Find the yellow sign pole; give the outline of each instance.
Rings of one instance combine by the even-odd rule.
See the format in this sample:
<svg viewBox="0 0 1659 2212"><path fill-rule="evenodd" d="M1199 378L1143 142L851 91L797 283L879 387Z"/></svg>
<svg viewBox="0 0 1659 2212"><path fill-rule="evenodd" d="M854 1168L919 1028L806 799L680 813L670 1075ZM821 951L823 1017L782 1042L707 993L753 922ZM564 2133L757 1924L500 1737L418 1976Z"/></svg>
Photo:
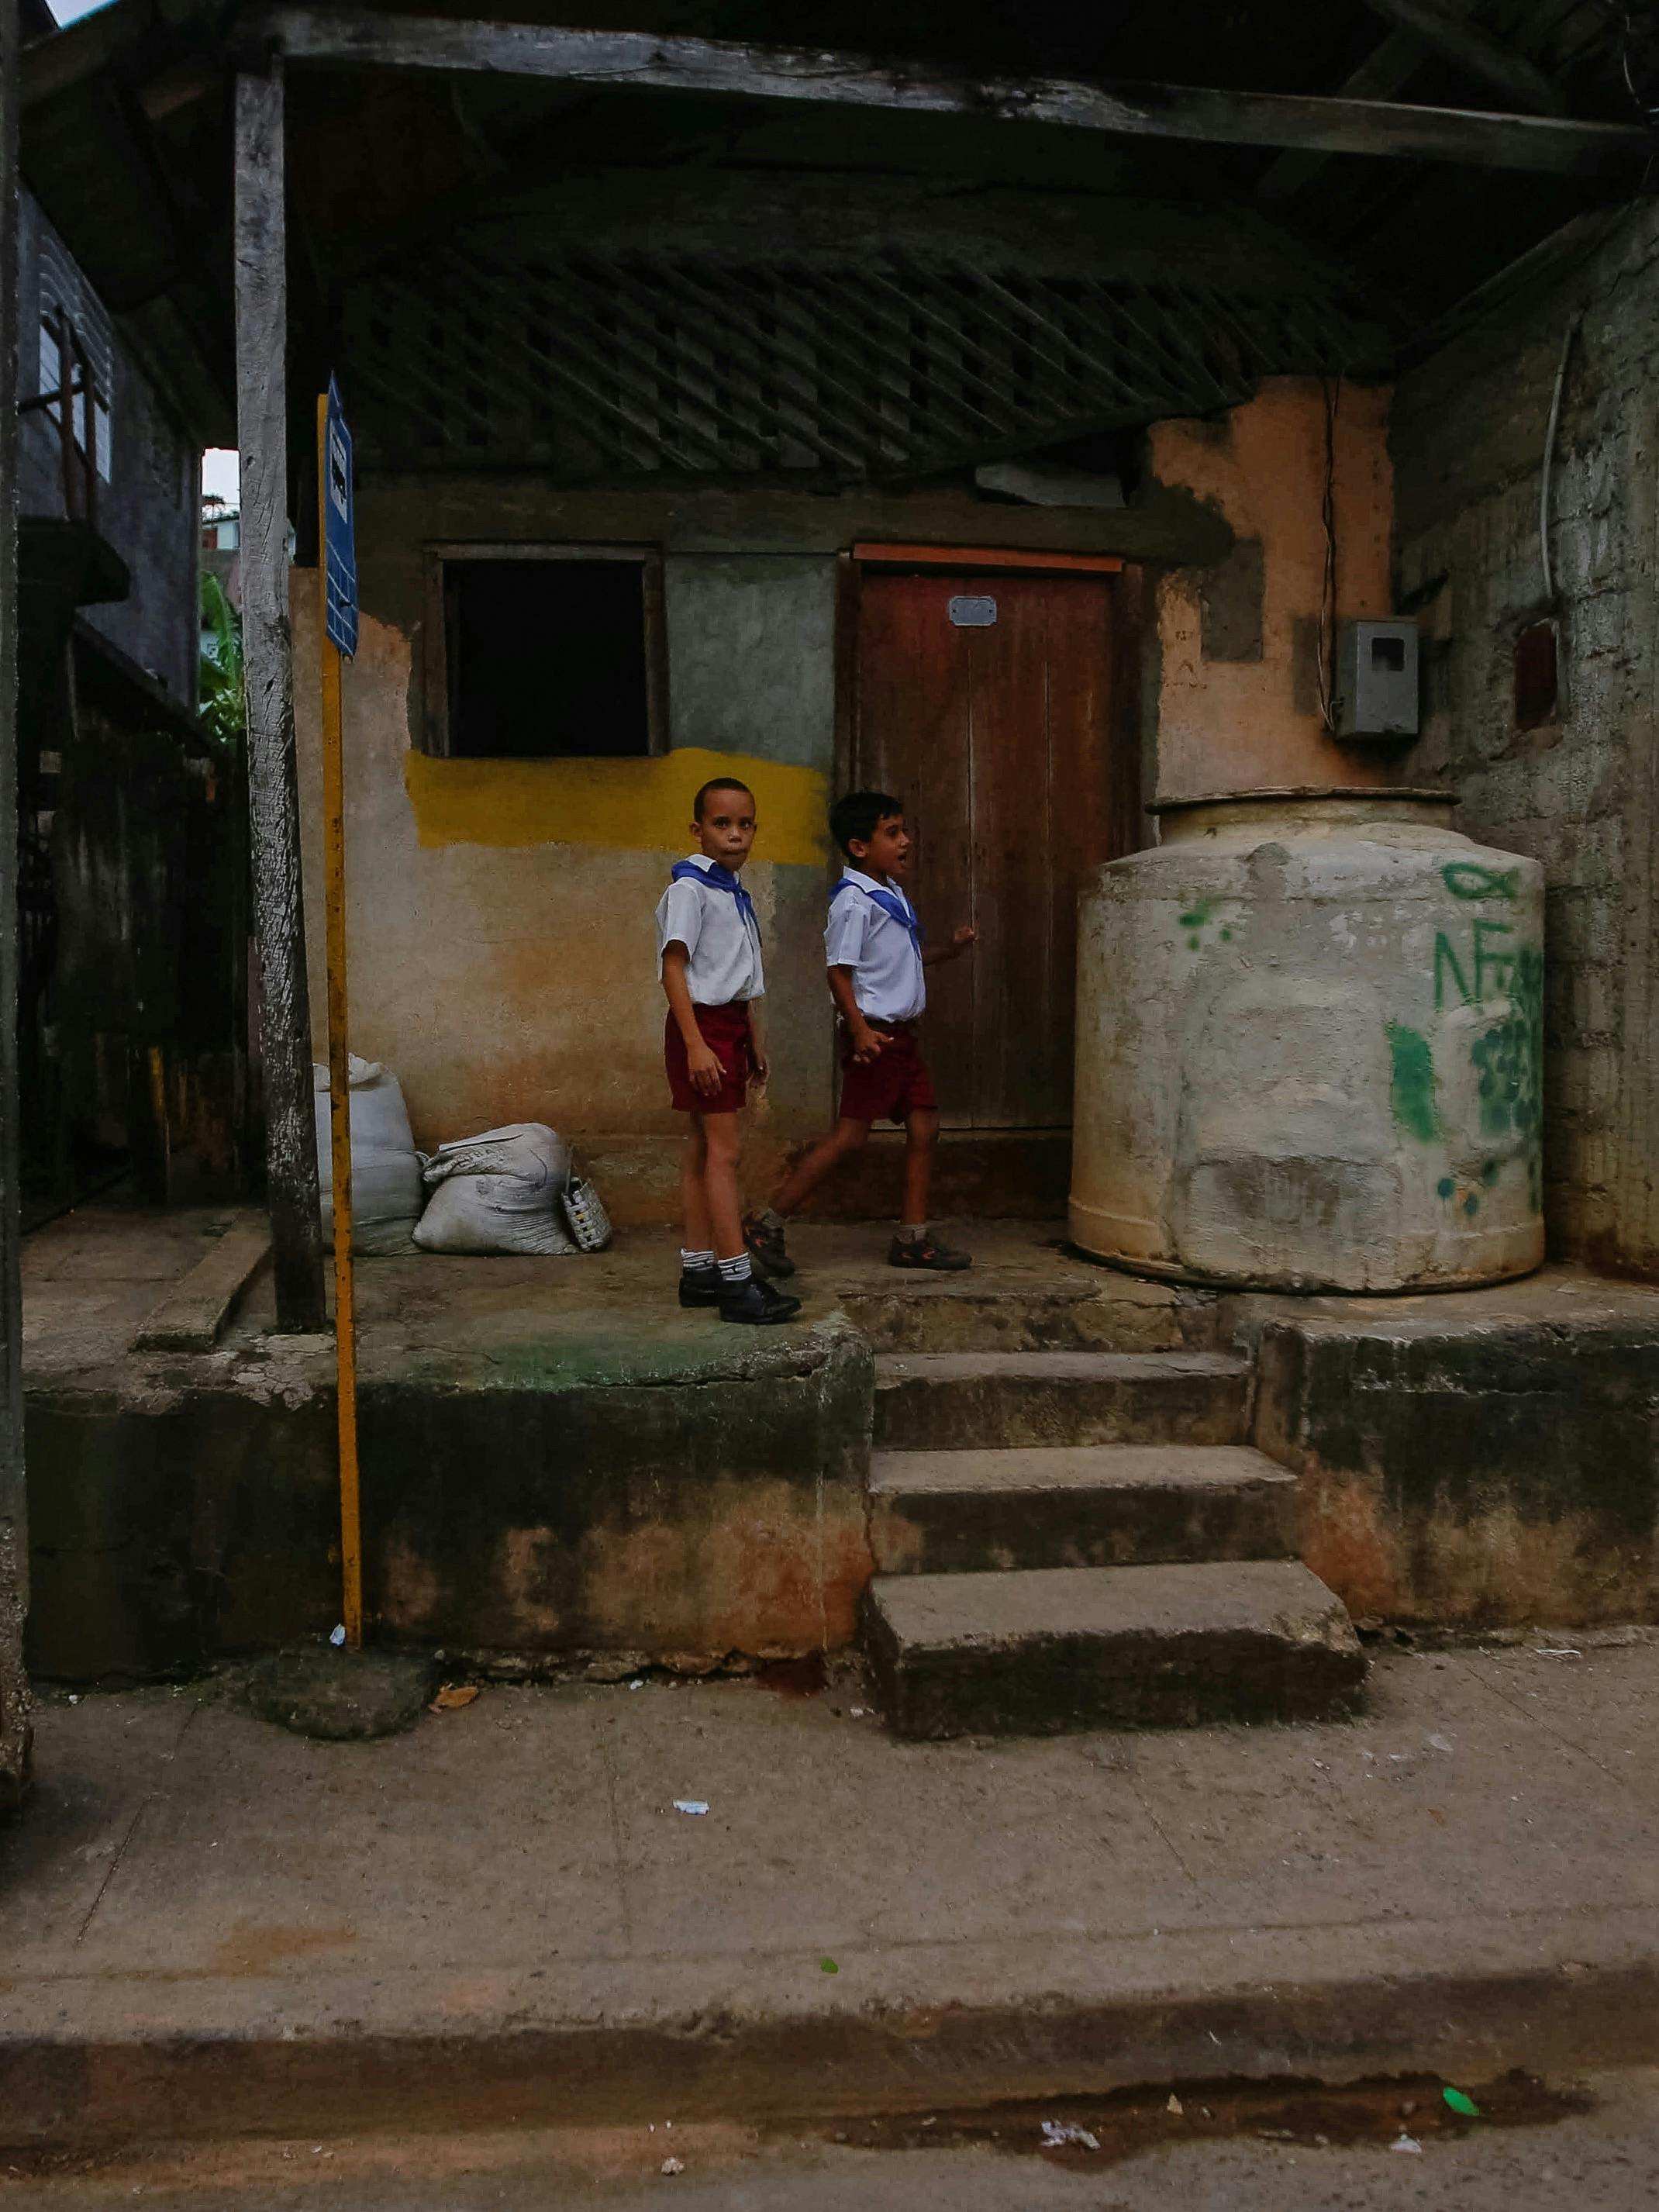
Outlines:
<svg viewBox="0 0 1659 2212"><path fill-rule="evenodd" d="M356 1390L356 1360L349 1073L347 960L345 896L342 654L327 629L327 561L322 540L327 496L327 396L318 398L319 582L318 625L321 673L327 1002L342 1569L343 1626L349 1647L359 1650L362 1642L362 1572Z"/></svg>

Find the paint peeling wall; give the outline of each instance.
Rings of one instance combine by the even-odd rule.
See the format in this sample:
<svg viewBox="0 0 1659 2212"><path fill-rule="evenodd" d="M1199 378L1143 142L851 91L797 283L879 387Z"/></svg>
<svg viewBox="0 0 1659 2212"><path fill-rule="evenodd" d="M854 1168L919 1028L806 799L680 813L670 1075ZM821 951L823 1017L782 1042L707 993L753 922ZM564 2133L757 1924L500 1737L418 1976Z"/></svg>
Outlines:
<svg viewBox="0 0 1659 2212"><path fill-rule="evenodd" d="M1381 786L1401 781L1394 749L1339 744L1326 733L1320 718L1316 647L1327 545L1322 518L1327 449L1324 391L1317 380L1279 379L1222 422L1176 420L1152 427L1148 459L1160 482L1187 489L1219 508L1237 536L1232 555L1212 569L1170 571L1159 580L1155 594L1154 675L1146 689L1154 721L1152 790L1165 800L1264 787ZM1333 435L1337 616L1379 616L1391 612L1389 556L1392 501L1386 389L1342 385Z"/></svg>
<svg viewBox="0 0 1659 2212"><path fill-rule="evenodd" d="M1650 1046L1659 1013L1659 921L1654 898L1656 686L1658 683L1659 379L1652 337L1659 317L1659 213L1648 204L1571 240L1554 281L1504 304L1401 382L1391 430L1399 491L1397 556L1402 604L1417 608L1426 641L1425 735L1407 762L1413 780L1448 777L1462 794L1461 828L1543 862L1547 882L1544 1170L1552 1245L1565 1255L1621 1272L1659 1273L1659 1067ZM1537 529L1541 466L1553 388L1568 325L1582 313L1565 379L1551 503L1561 687L1554 710L1523 729L1516 713L1517 635L1547 614Z"/></svg>

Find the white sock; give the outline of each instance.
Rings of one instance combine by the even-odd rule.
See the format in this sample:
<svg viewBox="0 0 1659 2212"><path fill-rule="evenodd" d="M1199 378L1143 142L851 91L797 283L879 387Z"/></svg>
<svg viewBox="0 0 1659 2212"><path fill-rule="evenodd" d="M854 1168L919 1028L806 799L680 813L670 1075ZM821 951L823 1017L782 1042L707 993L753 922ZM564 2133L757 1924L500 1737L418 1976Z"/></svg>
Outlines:
<svg viewBox="0 0 1659 2212"><path fill-rule="evenodd" d="M717 1263L722 1283L730 1285L738 1286L751 1279L751 1262L747 1252L735 1257L720 1259Z"/></svg>
<svg viewBox="0 0 1659 2212"><path fill-rule="evenodd" d="M716 1263L713 1249L698 1251L690 1251L682 1247L680 1255L683 1270L686 1272L702 1272L712 1269Z"/></svg>
<svg viewBox="0 0 1659 2212"><path fill-rule="evenodd" d="M921 1242L925 1240L927 1231L927 1224L915 1224L901 1223L897 1225L896 1233L899 1241L906 1243Z"/></svg>

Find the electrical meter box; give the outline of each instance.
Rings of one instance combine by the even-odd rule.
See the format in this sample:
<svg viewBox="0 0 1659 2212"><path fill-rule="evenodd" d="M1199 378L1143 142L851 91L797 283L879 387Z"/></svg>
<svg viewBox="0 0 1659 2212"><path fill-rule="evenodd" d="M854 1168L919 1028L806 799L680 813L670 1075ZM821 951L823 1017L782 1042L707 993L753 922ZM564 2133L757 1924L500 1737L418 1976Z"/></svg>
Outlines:
<svg viewBox="0 0 1659 2212"><path fill-rule="evenodd" d="M1419 726L1418 629L1412 619L1354 619L1338 624L1335 656L1336 735L1344 739L1383 739L1416 736Z"/></svg>

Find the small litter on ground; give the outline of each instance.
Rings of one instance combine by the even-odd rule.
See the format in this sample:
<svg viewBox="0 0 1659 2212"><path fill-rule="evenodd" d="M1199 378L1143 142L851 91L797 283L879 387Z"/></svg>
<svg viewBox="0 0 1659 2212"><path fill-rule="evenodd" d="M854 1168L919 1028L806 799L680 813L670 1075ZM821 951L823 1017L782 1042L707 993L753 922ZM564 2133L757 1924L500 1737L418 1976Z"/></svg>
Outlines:
<svg viewBox="0 0 1659 2212"><path fill-rule="evenodd" d="M441 1686L429 1704L428 1710L435 1713L440 1713L464 1709L476 1700L480 1694L479 1686L476 1685L444 1684Z"/></svg>
<svg viewBox="0 0 1659 2212"><path fill-rule="evenodd" d="M1413 2154L1421 2154L1422 2143L1403 2132L1389 2146L1392 2151Z"/></svg>
<svg viewBox="0 0 1659 2212"><path fill-rule="evenodd" d="M1463 2117L1473 2118L1480 2117L1480 2107L1464 2092L1448 2085L1443 2091L1443 2100L1449 2109Z"/></svg>
<svg viewBox="0 0 1659 2212"><path fill-rule="evenodd" d="M1184 2108L1177 2094L1170 2093L1165 2109L1172 2116L1180 2117L1183 2115Z"/></svg>
<svg viewBox="0 0 1659 2212"><path fill-rule="evenodd" d="M705 1816L710 1809L707 1802L689 1800L674 1800L673 1809L681 1814L696 1816Z"/></svg>
<svg viewBox="0 0 1659 2212"><path fill-rule="evenodd" d="M1042 2139L1045 2147L1058 2148L1079 2146L1095 2152L1100 2148L1099 2139L1093 2132L1076 2123L1047 2120L1042 2123Z"/></svg>
<svg viewBox="0 0 1659 2212"><path fill-rule="evenodd" d="M659 2170L664 2176L678 2175L684 2172L684 2162L678 2158L671 2156L663 2161Z"/></svg>
<svg viewBox="0 0 1659 2212"><path fill-rule="evenodd" d="M1534 1655L1555 1658L1581 1658L1583 1655L1580 1650L1571 1647L1534 1647Z"/></svg>
<svg viewBox="0 0 1659 2212"><path fill-rule="evenodd" d="M836 1974L839 1971L838 1963L828 1956L820 1959L820 1968L823 1972L830 1974Z"/></svg>
<svg viewBox="0 0 1659 2212"><path fill-rule="evenodd" d="M337 1624L331 1633L329 1640L331 1645L337 1649L344 1646L346 1640L346 1630L343 1624Z"/></svg>

